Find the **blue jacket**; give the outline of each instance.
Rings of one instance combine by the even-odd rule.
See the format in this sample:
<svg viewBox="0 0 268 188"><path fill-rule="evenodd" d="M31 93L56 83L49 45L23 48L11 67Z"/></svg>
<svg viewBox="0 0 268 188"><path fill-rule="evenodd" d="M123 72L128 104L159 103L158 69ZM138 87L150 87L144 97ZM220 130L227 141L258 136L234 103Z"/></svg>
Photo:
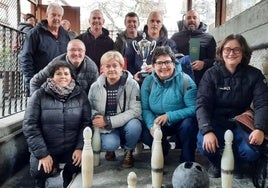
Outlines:
<svg viewBox="0 0 268 188"><path fill-rule="evenodd" d="M29 86L30 79L37 73L47 65L51 60L57 56L66 52L68 42L70 40L67 32L61 26L59 29L58 35L58 39L54 37L47 27L47 20L43 20L37 24L37 26L32 29L27 33L25 41L23 45L23 48L19 56L21 64L22 71L25 79L25 83Z"/></svg>
<svg viewBox="0 0 268 188"><path fill-rule="evenodd" d="M160 81L154 71L148 76L144 79L141 90L142 114L144 120L146 125L149 129L153 126L155 118L163 114L167 114L168 118L168 125L171 125L180 121L188 117L195 117L195 105L196 101L197 89L196 84L186 73L184 77L180 65L176 65L175 71L173 76L163 82ZM184 79L186 75L188 78L187 85L187 89L184 94Z"/></svg>
<svg viewBox="0 0 268 188"><path fill-rule="evenodd" d="M129 70L133 75L137 73L137 72L141 70L141 65L142 67L143 62L141 58L135 51L133 47L133 45L128 45L128 46L126 49L125 55L127 63L127 70ZM170 46L172 50L175 54L177 53L177 49L176 44L173 40L169 39L168 40L168 36L167 29L163 26L160 31L160 37L156 42L156 47L159 46ZM152 40L148 35L148 26L146 25L145 24L144 31L146 34L146 39L150 41L152 41ZM149 55L146 62L148 65L151 64L152 55L153 54ZM142 41L142 36L140 36L135 39L138 43L141 39Z"/></svg>

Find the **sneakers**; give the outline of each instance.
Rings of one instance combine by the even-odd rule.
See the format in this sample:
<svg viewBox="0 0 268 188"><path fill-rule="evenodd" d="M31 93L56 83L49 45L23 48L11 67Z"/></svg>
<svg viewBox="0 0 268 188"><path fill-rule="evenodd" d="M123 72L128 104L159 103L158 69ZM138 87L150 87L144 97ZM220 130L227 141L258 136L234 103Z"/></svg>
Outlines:
<svg viewBox="0 0 268 188"><path fill-rule="evenodd" d="M115 161L116 160L116 156L114 151L107 151L105 155L105 159L108 161Z"/></svg>
<svg viewBox="0 0 268 188"><path fill-rule="evenodd" d="M124 159L123 157L122 166L124 168L130 168L134 166L134 159L132 154L132 150L125 150Z"/></svg>
<svg viewBox="0 0 268 188"><path fill-rule="evenodd" d="M220 178L221 176L221 170L219 166L213 165L215 164L210 163L208 171L209 177L214 178Z"/></svg>

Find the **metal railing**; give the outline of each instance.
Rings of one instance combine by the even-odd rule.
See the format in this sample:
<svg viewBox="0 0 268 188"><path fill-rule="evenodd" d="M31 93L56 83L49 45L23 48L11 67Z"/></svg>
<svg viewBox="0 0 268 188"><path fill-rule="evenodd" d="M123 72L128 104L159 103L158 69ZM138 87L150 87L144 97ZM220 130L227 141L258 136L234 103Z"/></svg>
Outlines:
<svg viewBox="0 0 268 188"><path fill-rule="evenodd" d="M2 118L25 110L27 102L27 97L25 97L24 92L23 76L21 71L19 62L18 58L19 50L14 48L17 46L21 46L21 42L20 38L23 34L19 31L6 25L0 24L0 118Z"/></svg>

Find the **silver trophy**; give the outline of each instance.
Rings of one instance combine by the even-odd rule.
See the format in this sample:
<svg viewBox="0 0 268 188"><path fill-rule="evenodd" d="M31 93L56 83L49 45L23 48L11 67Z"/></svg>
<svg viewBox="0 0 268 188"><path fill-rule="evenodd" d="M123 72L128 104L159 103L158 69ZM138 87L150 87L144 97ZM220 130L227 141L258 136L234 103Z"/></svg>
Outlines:
<svg viewBox="0 0 268 188"><path fill-rule="evenodd" d="M150 73L147 73L145 69L146 69L147 64L146 62L149 55L151 55L154 50L156 46L156 41L150 41L146 39L146 35L144 32L142 35L143 39L138 42L135 40L132 41L132 43L133 47L136 52L142 59L143 63L141 67L141 72L139 76L141 78L147 77L146 76Z"/></svg>

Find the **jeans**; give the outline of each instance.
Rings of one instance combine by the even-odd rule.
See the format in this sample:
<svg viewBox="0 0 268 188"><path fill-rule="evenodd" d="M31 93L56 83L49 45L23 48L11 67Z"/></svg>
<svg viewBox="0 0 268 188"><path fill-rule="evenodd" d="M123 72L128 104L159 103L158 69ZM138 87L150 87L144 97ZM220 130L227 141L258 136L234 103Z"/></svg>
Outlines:
<svg viewBox="0 0 268 188"><path fill-rule="evenodd" d="M253 162L257 160L260 156L261 148L261 146L250 145L248 141L249 135L249 133L236 126L231 130L233 133L234 137L232 146L234 155L234 158L236 165L240 165L246 162ZM202 144L203 146L203 135L199 132L197 137L198 141L198 149L202 155L205 155L208 159L209 161L215 165L219 166L221 161L221 157L224 147L225 143L224 142L224 134L227 129L223 127L219 126L214 126L214 133L216 136L218 140L219 146L216 151L215 153L209 153L203 149Z"/></svg>
<svg viewBox="0 0 268 188"><path fill-rule="evenodd" d="M161 130L163 135L162 140L163 155L165 156L169 153L170 145L167 139L167 135L168 136L176 135L177 139L179 139L182 145L180 160L181 163L187 161L195 161L196 139L198 128L196 118L195 118L189 117L191 118L186 118L179 122L175 124L168 126L167 125L161 126ZM147 145L151 148L153 140L153 138L150 133L150 132L147 127L144 126L141 138L142 142Z"/></svg>
<svg viewBox="0 0 268 188"><path fill-rule="evenodd" d="M142 130L141 121L137 119L131 119L131 120L121 127L113 129L112 130L110 133L102 133L101 136L102 149L108 151L114 151L120 147L118 146L122 146L127 150L132 150L135 148L140 136Z"/></svg>

